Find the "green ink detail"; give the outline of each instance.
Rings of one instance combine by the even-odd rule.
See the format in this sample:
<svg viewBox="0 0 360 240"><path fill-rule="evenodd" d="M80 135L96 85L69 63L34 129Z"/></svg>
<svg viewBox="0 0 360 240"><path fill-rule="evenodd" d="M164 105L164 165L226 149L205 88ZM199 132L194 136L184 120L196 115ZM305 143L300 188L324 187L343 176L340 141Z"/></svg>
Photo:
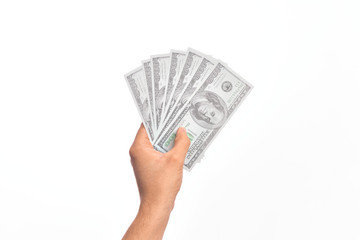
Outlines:
<svg viewBox="0 0 360 240"><path fill-rule="evenodd" d="M194 138L195 137L191 134L187 132L187 135L191 142Z"/></svg>
<svg viewBox="0 0 360 240"><path fill-rule="evenodd" d="M174 132L168 139L165 143L165 147L166 147L175 139L176 135Z"/></svg>

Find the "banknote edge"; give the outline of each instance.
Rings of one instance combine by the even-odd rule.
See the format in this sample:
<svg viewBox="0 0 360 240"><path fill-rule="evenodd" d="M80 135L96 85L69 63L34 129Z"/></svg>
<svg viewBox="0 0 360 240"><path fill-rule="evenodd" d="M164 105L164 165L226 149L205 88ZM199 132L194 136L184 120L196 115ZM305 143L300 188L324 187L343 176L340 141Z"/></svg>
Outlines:
<svg viewBox="0 0 360 240"><path fill-rule="evenodd" d="M140 111L139 107L135 99L134 93L133 92L131 88L128 80L128 76L136 72L143 70L142 67L143 66L140 66L131 71L126 74L124 74L125 81L127 85L131 95L133 97L133 101L134 101L139 115L149 137L150 142L153 144L154 139L155 141L155 135L153 130L153 134L154 138L152 139L151 140L151 135L149 130L146 125L143 117L141 112Z"/></svg>

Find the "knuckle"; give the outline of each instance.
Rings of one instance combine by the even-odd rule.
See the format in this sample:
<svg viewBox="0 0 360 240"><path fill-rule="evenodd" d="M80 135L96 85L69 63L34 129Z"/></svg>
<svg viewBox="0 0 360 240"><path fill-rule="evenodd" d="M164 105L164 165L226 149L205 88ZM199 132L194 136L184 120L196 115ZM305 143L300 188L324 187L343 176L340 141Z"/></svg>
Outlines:
<svg viewBox="0 0 360 240"><path fill-rule="evenodd" d="M129 150L129 153L130 157L134 157L134 156L136 153L136 148L132 145Z"/></svg>
<svg viewBox="0 0 360 240"><path fill-rule="evenodd" d="M178 155L173 155L171 159L173 160L171 161L179 162L183 159Z"/></svg>
<svg viewBox="0 0 360 240"><path fill-rule="evenodd" d="M172 157L172 156L171 152L168 152L163 155L163 159L166 161L170 160Z"/></svg>
<svg viewBox="0 0 360 240"><path fill-rule="evenodd" d="M172 163L176 163L183 162L184 158L180 155L182 154L178 154L174 152L169 152L164 155L164 156L167 162Z"/></svg>
<svg viewBox="0 0 360 240"><path fill-rule="evenodd" d="M169 162L174 160L176 157L174 153L173 152L169 152L164 155L166 161L170 161Z"/></svg>

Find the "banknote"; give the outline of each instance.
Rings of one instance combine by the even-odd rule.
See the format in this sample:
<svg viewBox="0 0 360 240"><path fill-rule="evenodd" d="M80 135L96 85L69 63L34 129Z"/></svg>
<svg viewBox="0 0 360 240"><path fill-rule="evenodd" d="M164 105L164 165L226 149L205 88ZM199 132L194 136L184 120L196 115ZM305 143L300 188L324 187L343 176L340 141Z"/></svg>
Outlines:
<svg viewBox="0 0 360 240"><path fill-rule="evenodd" d="M152 67L151 60L149 59L142 61L142 66L145 76L145 77L147 88L148 97L150 106L150 115L152 126L153 131L154 135L156 135L155 116L154 117L155 108L153 92L153 86Z"/></svg>
<svg viewBox="0 0 360 240"><path fill-rule="evenodd" d="M181 72L185 60L186 52L177 50L172 50L170 54L171 57L170 62L169 70L169 74L166 87L165 88L165 94L162 112L163 119L164 118L165 110L166 109L168 105L169 99L177 82Z"/></svg>
<svg viewBox="0 0 360 240"><path fill-rule="evenodd" d="M155 113L154 111L155 120L154 118L156 129L160 128L159 127L161 122L161 115L163 107L165 94L165 88L167 84L169 70L170 62L170 54L163 54L161 55L156 55L151 57L152 68L153 76L153 92L155 108Z"/></svg>
<svg viewBox="0 0 360 240"><path fill-rule="evenodd" d="M169 54L153 55L147 60L142 61L142 65L125 75L126 80L153 147L157 150L165 153L172 149L176 137L176 133L179 127L185 127L191 143L184 162L184 169L191 170L204 156L206 150L252 89L252 85L234 72L224 62L190 48L186 51L172 50Z"/></svg>
<svg viewBox="0 0 360 240"><path fill-rule="evenodd" d="M252 85L250 84L230 69L226 64L219 62L214 67L212 71L201 85L195 92L184 108L178 113L176 117L154 144L155 149L163 152L167 152L173 147L177 129L180 127L185 127L187 131L188 136L191 140L191 144L185 159L184 167L189 170L193 167L197 160L204 152L239 106L252 89Z"/></svg>
<svg viewBox="0 0 360 240"><path fill-rule="evenodd" d="M125 78L136 105L139 113L149 137L150 141L153 142L154 140L154 134L152 126L151 117L151 111L147 87L144 70L142 66L141 66L125 75Z"/></svg>
<svg viewBox="0 0 360 240"><path fill-rule="evenodd" d="M166 120L162 124L160 128L162 130L158 131L158 136L162 136L160 135L165 131L168 126L174 119L177 114L187 103L195 92L197 88L199 88L202 83L208 76L211 72L215 65L216 65L217 61L211 57L207 56L204 56L201 61L197 69L191 79L184 88L180 94L180 96L176 101L174 105L173 109Z"/></svg>
<svg viewBox="0 0 360 240"><path fill-rule="evenodd" d="M185 58L184 66L183 67L178 81L177 82L175 87L169 99L169 103L164 116L163 121L166 122L169 115L172 111L175 104L180 95L183 91L187 84L191 79L193 75L194 75L204 56L203 54L198 52L198 51L191 49L189 49Z"/></svg>

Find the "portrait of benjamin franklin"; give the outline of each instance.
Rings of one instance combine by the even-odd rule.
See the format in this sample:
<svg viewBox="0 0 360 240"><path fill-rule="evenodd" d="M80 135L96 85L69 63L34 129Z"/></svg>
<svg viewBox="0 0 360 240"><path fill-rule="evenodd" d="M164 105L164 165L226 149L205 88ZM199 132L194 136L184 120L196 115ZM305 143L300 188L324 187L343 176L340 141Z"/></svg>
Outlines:
<svg viewBox="0 0 360 240"><path fill-rule="evenodd" d="M207 91L205 91L195 95L191 101L190 115L195 122L201 126L208 129L213 129L221 127L224 123L227 117L227 108L225 103L223 99L215 93Z"/></svg>

